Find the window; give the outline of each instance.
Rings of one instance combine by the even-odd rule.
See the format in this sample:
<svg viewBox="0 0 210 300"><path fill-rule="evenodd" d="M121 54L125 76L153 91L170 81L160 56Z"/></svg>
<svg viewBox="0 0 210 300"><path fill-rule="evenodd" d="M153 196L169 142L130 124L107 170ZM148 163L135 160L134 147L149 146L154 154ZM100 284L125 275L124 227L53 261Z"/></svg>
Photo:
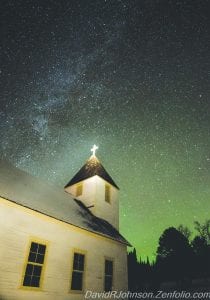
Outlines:
<svg viewBox="0 0 210 300"><path fill-rule="evenodd" d="M40 280L43 267L46 249L46 245L41 244L34 242L32 242L30 248L29 254L23 281L23 286L38 287L40 287Z"/></svg>
<svg viewBox="0 0 210 300"><path fill-rule="evenodd" d="M105 184L105 201L109 203L110 203L111 193L111 189L109 184Z"/></svg>
<svg viewBox="0 0 210 300"><path fill-rule="evenodd" d="M83 189L83 185L84 184L80 183L78 185L77 183L76 190L76 196L78 196L82 195Z"/></svg>
<svg viewBox="0 0 210 300"><path fill-rule="evenodd" d="M104 288L105 292L111 291L112 290L113 280L113 261L111 260L105 259L105 277Z"/></svg>
<svg viewBox="0 0 210 300"><path fill-rule="evenodd" d="M85 255L80 253L74 253L73 264L72 278L71 285L71 290L83 291L83 283L84 271Z"/></svg>

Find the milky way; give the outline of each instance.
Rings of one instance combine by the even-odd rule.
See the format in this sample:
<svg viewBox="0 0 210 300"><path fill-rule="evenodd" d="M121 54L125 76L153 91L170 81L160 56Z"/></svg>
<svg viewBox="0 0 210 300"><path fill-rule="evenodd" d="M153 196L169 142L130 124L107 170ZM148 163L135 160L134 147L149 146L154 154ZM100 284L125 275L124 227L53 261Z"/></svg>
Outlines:
<svg viewBox="0 0 210 300"><path fill-rule="evenodd" d="M2 2L0 12L1 31L0 100L0 125L1 139L0 152L1 156L21 168L39 177L59 185L64 186L90 155L91 146L96 143L99 147L98 157L120 187L120 209L121 231L132 244L137 248L139 255L154 257L159 236L166 227L183 224L193 228L193 220L203 221L209 217L210 203L210 63L210 8L209 1L120 0L76 1L39 1L25 0L19 1L9 0Z"/></svg>

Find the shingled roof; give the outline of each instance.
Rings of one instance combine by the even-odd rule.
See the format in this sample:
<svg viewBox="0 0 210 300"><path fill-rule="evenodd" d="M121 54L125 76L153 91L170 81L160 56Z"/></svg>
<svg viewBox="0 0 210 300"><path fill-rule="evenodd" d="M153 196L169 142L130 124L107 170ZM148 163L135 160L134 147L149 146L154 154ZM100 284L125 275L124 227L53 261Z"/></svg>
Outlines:
<svg viewBox="0 0 210 300"><path fill-rule="evenodd" d="M7 162L0 160L0 197L1 197L17 204L41 213L56 219L83 229L106 237L127 245L131 245L129 243L111 224L104 220L95 216L79 201L72 198L70 194L66 193L62 188L56 187L33 176L15 167Z"/></svg>
<svg viewBox="0 0 210 300"><path fill-rule="evenodd" d="M95 155L92 155L86 162L83 166L70 181L66 184L65 188L72 185L89 178L94 176L97 175L102 178L109 183L118 189L120 189L119 188L111 177L105 169L101 163Z"/></svg>

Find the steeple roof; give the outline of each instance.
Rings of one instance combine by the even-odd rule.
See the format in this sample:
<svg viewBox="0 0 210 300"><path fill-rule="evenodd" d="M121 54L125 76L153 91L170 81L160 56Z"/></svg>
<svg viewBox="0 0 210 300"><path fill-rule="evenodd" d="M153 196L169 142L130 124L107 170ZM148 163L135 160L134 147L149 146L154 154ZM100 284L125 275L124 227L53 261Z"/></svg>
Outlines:
<svg viewBox="0 0 210 300"><path fill-rule="evenodd" d="M101 163L95 155L92 155L86 162L83 166L76 174L68 183L65 187L65 188L69 186L73 185L84 180L94 176L97 175L118 189L120 189L119 188L111 177L107 172Z"/></svg>

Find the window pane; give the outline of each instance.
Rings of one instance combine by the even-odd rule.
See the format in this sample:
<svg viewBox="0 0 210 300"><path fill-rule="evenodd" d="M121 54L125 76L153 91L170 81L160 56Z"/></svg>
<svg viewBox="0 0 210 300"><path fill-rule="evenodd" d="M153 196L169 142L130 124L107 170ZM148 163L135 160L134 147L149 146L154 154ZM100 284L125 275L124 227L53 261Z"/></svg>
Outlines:
<svg viewBox="0 0 210 300"><path fill-rule="evenodd" d="M76 253L74 253L74 257L73 268L74 270L78 270L83 271L84 269L84 255Z"/></svg>
<svg viewBox="0 0 210 300"><path fill-rule="evenodd" d="M29 254L28 261L32 262L36 262L36 253L30 252Z"/></svg>
<svg viewBox="0 0 210 300"><path fill-rule="evenodd" d="M35 287L39 287L40 277L36 276L33 276L31 282L31 286Z"/></svg>
<svg viewBox="0 0 210 300"><path fill-rule="evenodd" d="M112 289L112 276L105 276L105 289L106 293L107 291L111 291Z"/></svg>
<svg viewBox="0 0 210 300"><path fill-rule="evenodd" d="M82 184L78 184L76 188L76 196L78 196L82 195L83 189L83 185Z"/></svg>
<svg viewBox="0 0 210 300"><path fill-rule="evenodd" d="M82 290L82 288L83 274L84 273L80 272L73 271L72 275L72 279L71 288L73 290Z"/></svg>
<svg viewBox="0 0 210 300"><path fill-rule="evenodd" d="M40 266L34 266L33 275L38 276L42 275L41 274L42 267Z"/></svg>
<svg viewBox="0 0 210 300"><path fill-rule="evenodd" d="M43 254L44 255L45 254L46 246L44 245L39 244L38 252L39 254Z"/></svg>
<svg viewBox="0 0 210 300"><path fill-rule="evenodd" d="M38 244L33 242L31 244L30 252L37 252L38 246Z"/></svg>
<svg viewBox="0 0 210 300"><path fill-rule="evenodd" d="M78 270L83 271L84 269L84 255L79 255L79 264L78 268L79 266Z"/></svg>
<svg viewBox="0 0 210 300"><path fill-rule="evenodd" d="M110 186L107 184L105 184L105 201L109 203L110 203Z"/></svg>
<svg viewBox="0 0 210 300"><path fill-rule="evenodd" d="M27 275L25 275L24 279L23 286L30 286L31 282L31 276Z"/></svg>
<svg viewBox="0 0 210 300"><path fill-rule="evenodd" d="M105 274L108 275L112 275L113 273L113 262L109 260L105 260Z"/></svg>
<svg viewBox="0 0 210 300"><path fill-rule="evenodd" d="M76 253L74 253L74 259L73 264L73 268L75 271L78 267L78 254Z"/></svg>
<svg viewBox="0 0 210 300"><path fill-rule="evenodd" d="M34 274L33 273L33 265L31 264L27 264L26 270L25 274L30 275Z"/></svg>
<svg viewBox="0 0 210 300"><path fill-rule="evenodd" d="M36 260L36 264L37 263L43 264L44 260L44 255L40 254L37 254Z"/></svg>

